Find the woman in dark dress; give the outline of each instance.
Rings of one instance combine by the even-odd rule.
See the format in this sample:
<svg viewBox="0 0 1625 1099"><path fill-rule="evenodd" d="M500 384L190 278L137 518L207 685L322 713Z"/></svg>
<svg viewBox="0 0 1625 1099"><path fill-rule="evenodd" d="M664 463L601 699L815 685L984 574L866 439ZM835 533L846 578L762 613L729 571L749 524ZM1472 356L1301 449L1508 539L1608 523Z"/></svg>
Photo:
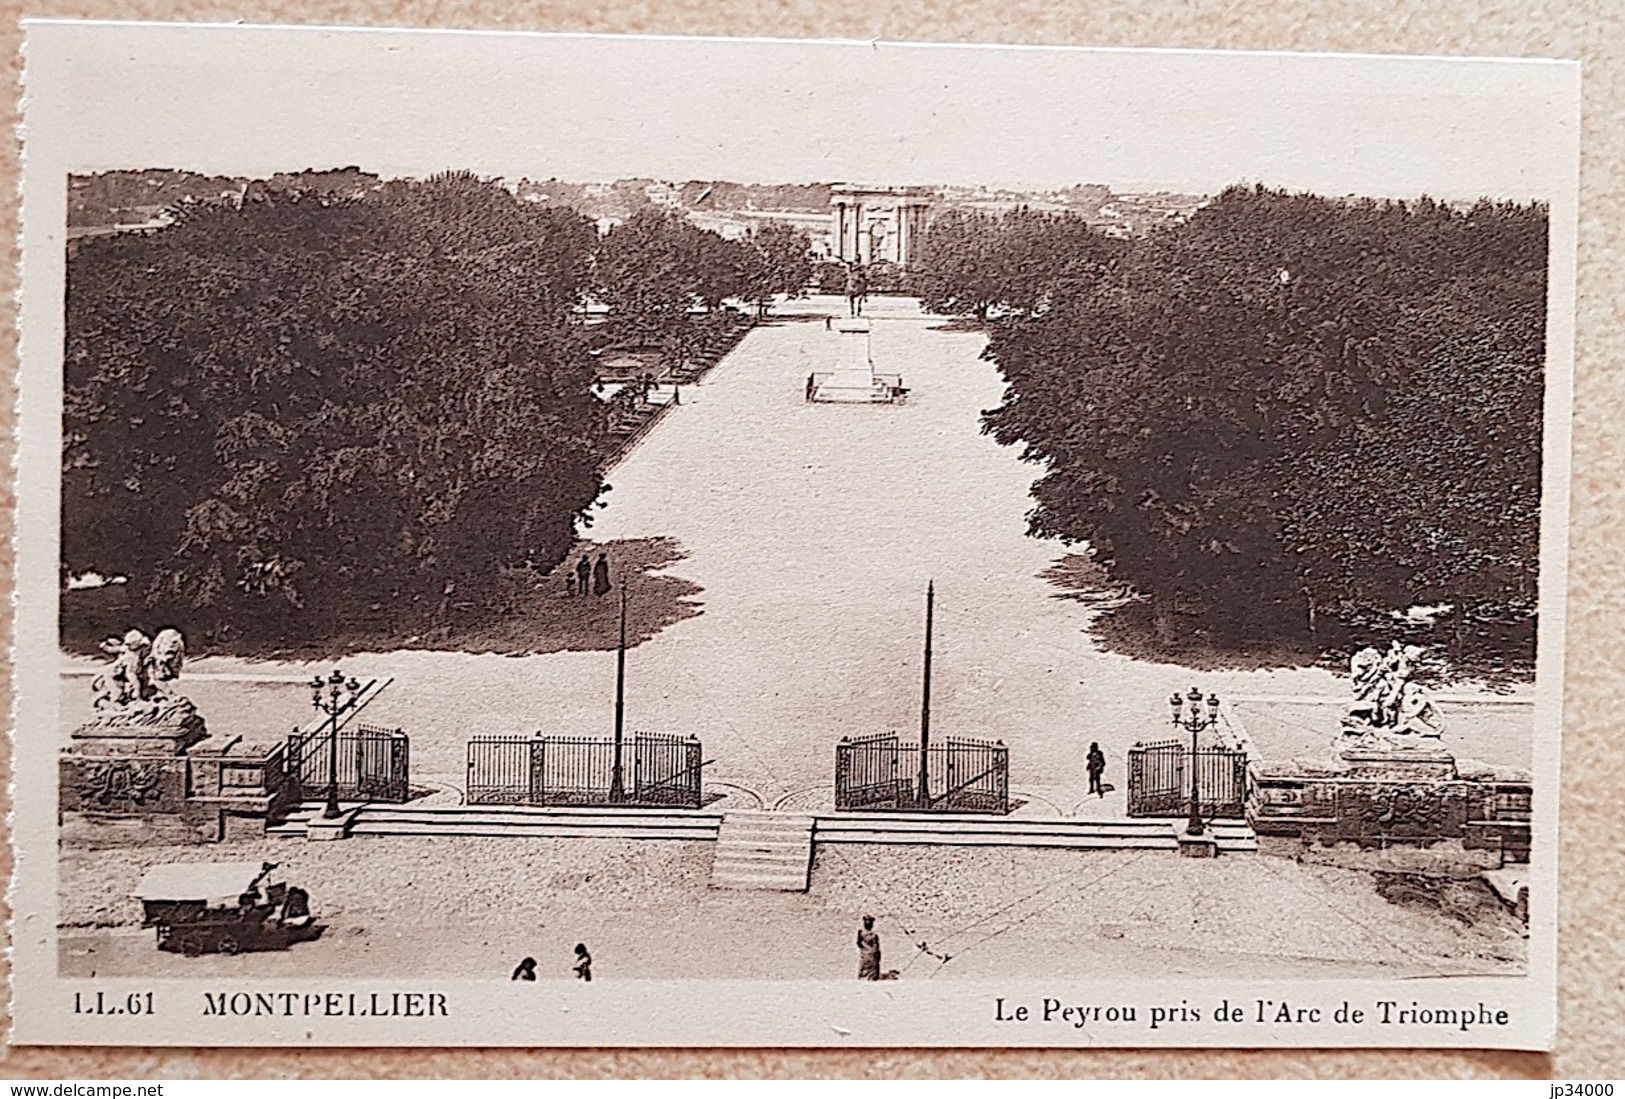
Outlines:
<svg viewBox="0 0 1625 1099"><path fill-rule="evenodd" d="M879 936L874 930L874 917L864 916L862 922L862 927L857 936L857 944L860 954L858 979L877 981L881 979L881 950Z"/></svg>

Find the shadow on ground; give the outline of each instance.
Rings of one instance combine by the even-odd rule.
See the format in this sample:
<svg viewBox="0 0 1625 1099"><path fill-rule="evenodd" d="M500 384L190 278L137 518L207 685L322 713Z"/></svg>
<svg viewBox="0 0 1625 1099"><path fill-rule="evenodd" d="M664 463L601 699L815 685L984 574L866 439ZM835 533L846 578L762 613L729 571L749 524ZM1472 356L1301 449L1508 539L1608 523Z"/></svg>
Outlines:
<svg viewBox="0 0 1625 1099"><path fill-rule="evenodd" d="M626 641L629 648L645 642L672 625L703 614L699 584L664 572L687 556L674 538L658 537L597 543L579 542L564 562L548 573L517 572L510 577L507 603L487 622L452 628L429 644L410 638L402 647L525 655L567 651L614 651L618 645L620 596L624 584L627 596ZM605 553L611 569L612 589L604 594L573 594L568 579L583 554L593 561Z"/></svg>
<svg viewBox="0 0 1625 1099"><path fill-rule="evenodd" d="M1246 671L1313 666L1337 662L1337 657L1312 644L1300 644L1290 639L1253 640L1220 637L1200 620L1176 614L1159 614L1151 601L1110 578L1106 570L1085 554L1065 554L1038 575L1056 589L1053 597L1073 601L1097 612L1084 629L1103 650L1145 661L1178 665L1200 672L1232 670Z"/></svg>
<svg viewBox="0 0 1625 1099"><path fill-rule="evenodd" d="M358 653L421 650L527 655L566 651L613 651L618 643L620 588L627 585L627 645L635 647L672 625L703 613L699 585L663 571L687 558L676 539L655 537L602 543L578 542L565 562L548 574L519 568L506 571L480 602L456 606L452 621L439 625L379 621L383 616L360 607L342 608L332 616L344 626L328 637L294 639L279 631L280 636L251 637L246 630L231 638L200 638L181 623L193 656L228 655L253 660L331 660ZM73 594L62 602L61 643L66 652L93 655L100 639L151 618L133 605L124 584ZM608 556L613 588L604 595L569 595L565 575L585 553L595 562L601 552Z"/></svg>

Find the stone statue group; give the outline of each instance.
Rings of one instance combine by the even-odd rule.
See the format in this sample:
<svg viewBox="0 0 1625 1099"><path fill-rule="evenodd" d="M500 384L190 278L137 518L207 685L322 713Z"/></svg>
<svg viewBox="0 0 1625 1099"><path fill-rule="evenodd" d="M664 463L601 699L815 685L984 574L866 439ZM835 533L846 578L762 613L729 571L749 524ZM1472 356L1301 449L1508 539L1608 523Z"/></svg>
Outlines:
<svg viewBox="0 0 1625 1099"><path fill-rule="evenodd" d="M1355 653L1351 659L1354 700L1349 706L1343 722L1344 736L1370 738L1396 745L1414 743L1419 739L1437 740L1442 733L1436 708L1428 691L1414 679L1421 648L1413 645L1405 646L1394 640L1386 652L1369 646Z"/></svg>
<svg viewBox="0 0 1625 1099"><path fill-rule="evenodd" d="M111 637L100 643L101 650L114 658L112 666L92 680L93 706L99 714L160 722L178 711L191 709L191 703L174 692L173 684L179 677L185 656L184 638L178 630L166 627L152 639L138 629L131 629L121 638Z"/></svg>

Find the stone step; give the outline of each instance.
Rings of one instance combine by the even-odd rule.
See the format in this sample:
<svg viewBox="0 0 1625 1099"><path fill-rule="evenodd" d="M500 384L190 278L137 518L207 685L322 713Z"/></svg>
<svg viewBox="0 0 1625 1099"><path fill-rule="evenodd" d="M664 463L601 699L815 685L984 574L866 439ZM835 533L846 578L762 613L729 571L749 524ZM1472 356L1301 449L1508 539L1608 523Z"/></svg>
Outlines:
<svg viewBox="0 0 1625 1099"><path fill-rule="evenodd" d="M739 874L720 877L713 877L710 883L711 888L763 891L792 892L805 892L808 887L806 881L801 877L793 874L781 875L747 875Z"/></svg>
<svg viewBox="0 0 1625 1099"><path fill-rule="evenodd" d="M821 843L933 846L999 846L1060 848L1086 850L1146 849L1174 851L1178 848L1172 831L1164 836L1136 836L1130 837L1000 834L977 834L958 836L923 833L914 834L847 832L834 835L821 832L817 839Z"/></svg>
<svg viewBox="0 0 1625 1099"><path fill-rule="evenodd" d="M501 806L416 806L373 803L365 806L345 804L345 810L358 809L348 834L360 836L476 836L496 838L610 838L717 841L712 882L720 885L749 878L741 887L806 889L814 843L963 846L1013 846L1103 850L1175 850L1183 822L1165 818L1097 820L1000 818L977 814L842 814L818 816L760 810L723 813L676 809L640 808ZM1226 821L1208 826L1220 853L1249 853L1258 851L1257 837L1246 823ZM267 835L303 839L324 805L309 801L267 829ZM775 883L767 886L755 879L765 874Z"/></svg>
<svg viewBox="0 0 1625 1099"><path fill-rule="evenodd" d="M494 837L595 837L715 840L721 814L659 809L562 808L522 806L452 806L414 807L373 803L361 808L349 830L350 835L472 835ZM268 835L305 836L310 821L320 816L322 806L306 804L267 830Z"/></svg>
<svg viewBox="0 0 1625 1099"><path fill-rule="evenodd" d="M815 823L810 815L756 811L726 813L719 828L710 884L717 888L804 892L808 888Z"/></svg>
<svg viewBox="0 0 1625 1099"><path fill-rule="evenodd" d="M803 891L807 888L808 872L800 864L760 863L720 860L713 863L711 878L712 884L727 885L758 878L769 878L778 883L775 888L786 886L797 891Z"/></svg>

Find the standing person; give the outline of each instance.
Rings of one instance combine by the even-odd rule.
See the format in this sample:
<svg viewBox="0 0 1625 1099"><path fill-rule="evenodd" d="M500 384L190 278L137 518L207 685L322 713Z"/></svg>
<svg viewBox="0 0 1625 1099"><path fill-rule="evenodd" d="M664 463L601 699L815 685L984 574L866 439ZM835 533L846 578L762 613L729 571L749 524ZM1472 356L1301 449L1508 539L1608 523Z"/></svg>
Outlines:
<svg viewBox="0 0 1625 1099"><path fill-rule="evenodd" d="M1105 757L1097 742L1092 741L1086 759L1087 770L1089 778L1089 793L1104 797L1102 778L1106 763Z"/></svg>
<svg viewBox="0 0 1625 1099"><path fill-rule="evenodd" d="M856 942L859 950L859 957L858 979L876 981L881 980L881 948L879 936L874 930L874 917L865 915L862 920L862 928L858 933Z"/></svg>
<svg viewBox="0 0 1625 1099"><path fill-rule="evenodd" d="M583 554L578 563L575 570L577 579L577 592L584 597L588 592L592 574L592 565L587 555Z"/></svg>
<svg viewBox="0 0 1625 1099"><path fill-rule="evenodd" d="M572 597L576 594L577 586L576 574L572 571L567 570L566 575L567 595Z"/></svg>
<svg viewBox="0 0 1625 1099"><path fill-rule="evenodd" d="M532 957L524 957L512 973L511 980L520 981L536 981L536 960Z"/></svg>
<svg viewBox="0 0 1625 1099"><path fill-rule="evenodd" d="M589 983L592 981L592 958L584 944L578 943L574 950L576 961L573 970L577 978Z"/></svg>
<svg viewBox="0 0 1625 1099"><path fill-rule="evenodd" d="M816 388L815 374L809 373L806 380L805 397L805 401L812 401Z"/></svg>
<svg viewBox="0 0 1625 1099"><path fill-rule="evenodd" d="M601 552L596 562L592 567L592 581L594 594L600 596L608 593L612 587L606 553Z"/></svg>

